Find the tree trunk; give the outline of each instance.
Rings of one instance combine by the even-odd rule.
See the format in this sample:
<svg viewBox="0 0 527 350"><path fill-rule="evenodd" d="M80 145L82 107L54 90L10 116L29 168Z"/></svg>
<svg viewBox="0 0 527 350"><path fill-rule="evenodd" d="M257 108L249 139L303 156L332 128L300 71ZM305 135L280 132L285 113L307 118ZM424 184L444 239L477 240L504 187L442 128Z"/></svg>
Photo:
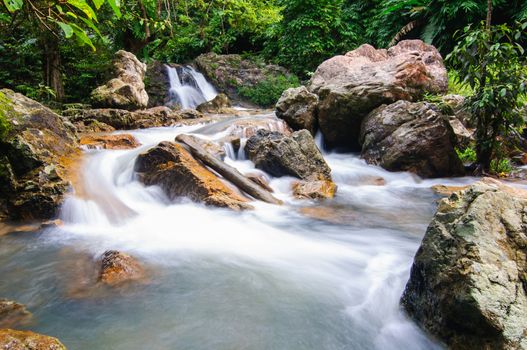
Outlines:
<svg viewBox="0 0 527 350"><path fill-rule="evenodd" d="M489 30L491 29L492 15L493 7L492 0L487 0L487 9L486 26L487 30L491 31Z"/></svg>
<svg viewBox="0 0 527 350"><path fill-rule="evenodd" d="M58 38L48 34L44 34L42 40L44 81L45 85L50 87L55 93L55 99L58 101L62 101L65 95L61 72L61 63Z"/></svg>

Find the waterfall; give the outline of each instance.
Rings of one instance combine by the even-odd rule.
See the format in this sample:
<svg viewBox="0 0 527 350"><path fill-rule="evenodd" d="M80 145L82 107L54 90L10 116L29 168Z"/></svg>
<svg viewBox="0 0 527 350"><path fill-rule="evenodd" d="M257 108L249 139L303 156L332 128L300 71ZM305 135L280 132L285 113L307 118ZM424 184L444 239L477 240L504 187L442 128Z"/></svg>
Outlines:
<svg viewBox="0 0 527 350"><path fill-rule="evenodd" d="M195 108L202 103L212 100L217 94L215 89L205 78L202 73L196 71L193 67L187 66L176 68L166 65L167 72L170 86L169 91L169 96L172 102L179 103L183 109L188 108Z"/></svg>

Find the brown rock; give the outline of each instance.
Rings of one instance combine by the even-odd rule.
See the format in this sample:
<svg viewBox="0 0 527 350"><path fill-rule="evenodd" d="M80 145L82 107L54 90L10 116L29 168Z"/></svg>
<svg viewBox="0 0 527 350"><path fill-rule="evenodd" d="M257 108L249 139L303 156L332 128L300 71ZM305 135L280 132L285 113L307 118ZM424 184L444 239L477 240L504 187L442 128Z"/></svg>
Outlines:
<svg viewBox="0 0 527 350"><path fill-rule="evenodd" d="M244 175L250 180L269 192L273 193L274 191L270 185L269 184L268 180L262 175L260 174L250 173Z"/></svg>
<svg viewBox="0 0 527 350"><path fill-rule="evenodd" d="M434 47L426 44L419 40L407 40L399 43L395 46L387 50L381 49L377 50L369 45L363 45L357 49L348 53L344 56L336 56L322 63L317 69L310 82L309 90L319 96L318 115L319 125L326 143L331 146L345 146L360 149L359 138L360 126L364 117L374 109L383 104L389 104L399 100L414 101L427 92L436 93L446 92L448 85L447 73L440 54Z"/></svg>
<svg viewBox="0 0 527 350"><path fill-rule="evenodd" d="M114 286L128 282L141 280L145 278L145 272L143 268L136 259L129 255L118 251L110 250L104 253L102 257L101 270L100 269L99 281L107 285Z"/></svg>
<svg viewBox="0 0 527 350"><path fill-rule="evenodd" d="M279 100L276 105L276 113L277 117L285 120L290 127L295 131L303 129L307 129L313 136L315 134L317 106L318 106L318 96L308 91L305 85L297 88L291 88L283 92Z"/></svg>
<svg viewBox="0 0 527 350"><path fill-rule="evenodd" d="M231 107L231 102L227 95L220 93L213 100L205 102L197 106L196 110L203 113L224 113L229 111Z"/></svg>
<svg viewBox="0 0 527 350"><path fill-rule="evenodd" d="M311 218L322 221L328 222L334 224L349 224L356 221L357 217L349 208L330 207L322 206L317 206L315 207L306 207L300 208L299 212L304 215Z"/></svg>
<svg viewBox="0 0 527 350"><path fill-rule="evenodd" d="M28 331L20 331L9 329L0 329L0 349L7 350L66 350L66 347L56 338Z"/></svg>
<svg viewBox="0 0 527 350"><path fill-rule="evenodd" d="M131 149L139 147L140 143L133 136L129 134L112 134L108 135L85 135L80 138L79 143L91 149L101 149L124 150Z"/></svg>
<svg viewBox="0 0 527 350"><path fill-rule="evenodd" d="M467 186L451 186L439 185L435 185L431 187L432 191L439 195L448 197L449 196L455 192L456 192L467 189L469 187Z"/></svg>
<svg viewBox="0 0 527 350"><path fill-rule="evenodd" d="M337 188L336 184L331 181L327 180L320 180L318 181L303 181L297 182L293 184L293 195L298 198L307 199L329 199L334 198Z"/></svg>
<svg viewBox="0 0 527 350"><path fill-rule="evenodd" d="M171 200L177 197L187 197L197 202L201 202L211 206L222 207L238 210L251 208L246 199L241 196L225 184L215 175L192 157L190 153L180 144L165 142L159 143L161 144L138 156L135 167L141 181L148 186L155 185L160 186Z"/></svg>

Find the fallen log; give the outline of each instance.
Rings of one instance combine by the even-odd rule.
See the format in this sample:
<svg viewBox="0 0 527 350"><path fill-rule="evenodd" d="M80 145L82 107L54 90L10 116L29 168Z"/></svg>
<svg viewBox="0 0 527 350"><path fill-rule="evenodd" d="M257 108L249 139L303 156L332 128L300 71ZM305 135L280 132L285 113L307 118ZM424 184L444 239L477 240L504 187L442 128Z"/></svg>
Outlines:
<svg viewBox="0 0 527 350"><path fill-rule="evenodd" d="M213 169L241 190L256 199L273 204L282 204L283 202L273 196L267 191L243 175L238 170L215 157L205 150L190 137L183 134L176 137L176 141L180 142L188 146L191 152L194 156L205 164Z"/></svg>

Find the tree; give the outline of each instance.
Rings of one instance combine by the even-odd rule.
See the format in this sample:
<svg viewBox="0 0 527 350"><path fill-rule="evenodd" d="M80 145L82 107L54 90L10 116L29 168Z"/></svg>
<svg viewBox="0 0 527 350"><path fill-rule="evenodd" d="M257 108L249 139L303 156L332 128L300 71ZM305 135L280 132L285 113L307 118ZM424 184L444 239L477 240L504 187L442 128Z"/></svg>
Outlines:
<svg viewBox="0 0 527 350"><path fill-rule="evenodd" d="M525 59L524 50L520 43L527 27L527 23L517 24L514 28L504 24L491 26L492 10L492 4L489 0L487 15L487 21L475 28L468 26L459 38L459 42L447 59L458 71L464 82L468 83L476 93L468 100L471 111L476 121L476 153L480 171L488 171L493 157L498 156L499 136L506 136L516 128L522 126L524 122L520 112L526 93L527 70L525 66Z"/></svg>
<svg viewBox="0 0 527 350"><path fill-rule="evenodd" d="M80 44L89 46L95 51L89 31L101 35L96 25L98 21L96 12L105 2L109 4L116 16L120 16L120 5L119 0L93 0L93 7L84 0L68 0L56 2L51 0L3 0L0 10L0 28L3 32L7 30L14 31L19 26L27 25L33 29L33 35L38 40L43 59L43 79L45 84L51 87L57 100L62 100L64 96L64 90L61 72L61 61L59 47L59 41L63 37L67 39L75 37Z"/></svg>

